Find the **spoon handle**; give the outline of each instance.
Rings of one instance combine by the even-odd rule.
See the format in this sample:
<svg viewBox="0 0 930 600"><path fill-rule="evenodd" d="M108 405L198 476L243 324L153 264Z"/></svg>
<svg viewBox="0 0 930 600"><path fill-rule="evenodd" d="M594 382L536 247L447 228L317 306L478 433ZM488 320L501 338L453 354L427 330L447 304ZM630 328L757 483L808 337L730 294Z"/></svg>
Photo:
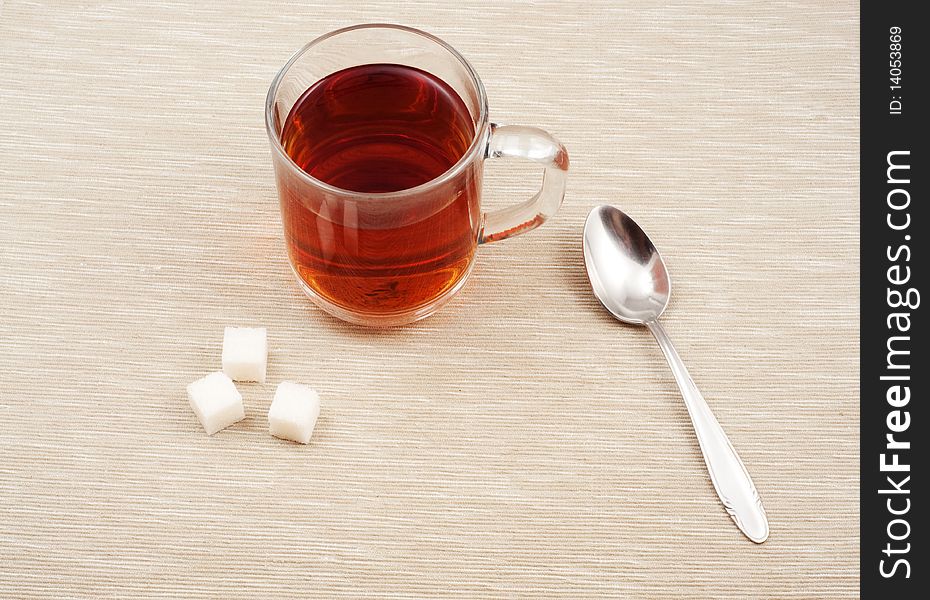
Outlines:
<svg viewBox="0 0 930 600"><path fill-rule="evenodd" d="M768 538L769 530L766 514L760 498L749 474L728 438L690 376L685 366L664 329L658 320L645 323L656 339L668 362L677 382L691 418L711 479L721 501L739 529L753 542L762 543Z"/></svg>

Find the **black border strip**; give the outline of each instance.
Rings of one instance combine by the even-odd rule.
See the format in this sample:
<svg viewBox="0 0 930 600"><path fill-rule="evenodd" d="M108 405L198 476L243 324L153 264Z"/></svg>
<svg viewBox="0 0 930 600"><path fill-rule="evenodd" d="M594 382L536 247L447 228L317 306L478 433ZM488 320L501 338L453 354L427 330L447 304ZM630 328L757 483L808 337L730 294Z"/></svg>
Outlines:
<svg viewBox="0 0 930 600"><path fill-rule="evenodd" d="M927 336L918 299L930 267L926 260L925 176L926 164L921 114L929 108L923 88L928 65L924 58L928 23L917 18L917 3L889 2L864 2L860 17L860 120L861 314L860 318L861 410L860 438L861 468L860 578L863 598L925 598L929 592L924 554L926 499L916 488L927 487L927 476L917 454L926 454L923 441L927 436L927 371L930 365L920 343Z"/></svg>

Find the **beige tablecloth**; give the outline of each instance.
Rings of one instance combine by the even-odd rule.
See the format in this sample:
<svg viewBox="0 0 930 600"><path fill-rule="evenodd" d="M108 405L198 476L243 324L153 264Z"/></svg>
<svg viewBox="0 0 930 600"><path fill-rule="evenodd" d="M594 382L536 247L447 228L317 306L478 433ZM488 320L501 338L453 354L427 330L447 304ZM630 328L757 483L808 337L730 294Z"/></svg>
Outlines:
<svg viewBox="0 0 930 600"><path fill-rule="evenodd" d="M0 0L0 598L520 597L525 598L846 598L858 593L858 11L855 2L433 2L175 2ZM487 86L494 121L545 126L567 144L573 161L566 201L558 218L524 237L481 248L476 272L464 291L435 317L406 328L377 332L346 325L322 314L299 293L286 263L262 114L267 84L293 51L329 29L364 21L400 22L425 29L449 41L473 62ZM613 322L590 295L582 263L580 233L590 207L613 202L638 219L664 251L675 285L665 323L698 383L753 475L771 519L771 539L758 547L741 536L717 501L671 373L648 332ZM185 384L218 367L223 326L231 324L268 326L270 339L269 384L242 386L248 419L212 437L205 436L186 402ZM311 445L295 446L268 436L265 415L275 382L305 381L322 391L323 410ZM539 179L534 169L491 164L487 170L486 204L500 207L530 193Z"/></svg>

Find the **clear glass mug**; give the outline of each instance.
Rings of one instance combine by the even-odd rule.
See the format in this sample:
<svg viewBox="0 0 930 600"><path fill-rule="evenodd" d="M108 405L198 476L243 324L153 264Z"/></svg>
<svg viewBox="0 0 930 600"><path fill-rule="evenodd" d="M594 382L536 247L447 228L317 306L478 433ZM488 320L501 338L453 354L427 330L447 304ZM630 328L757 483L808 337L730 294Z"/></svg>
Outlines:
<svg viewBox="0 0 930 600"><path fill-rule="evenodd" d="M477 245L509 238L535 228L557 212L563 199L569 159L566 150L553 136L538 128L490 123L485 89L473 68L458 52L438 38L413 28L384 24L364 24L335 31L314 40L296 53L275 77L267 95L265 117L272 153L289 261L303 291L325 311L348 322L372 326L392 326L412 322L432 314L463 286L473 267ZM415 67L442 80L455 91L467 107L474 125L474 136L467 150L449 170L432 180L415 187L392 192L362 193L336 187L309 175L297 165L282 146L282 129L292 108L308 88L325 77L349 67L375 64L394 64ZM481 212L480 204L484 159L514 158L532 161L543 167L542 187L533 197L519 204L491 212Z"/></svg>

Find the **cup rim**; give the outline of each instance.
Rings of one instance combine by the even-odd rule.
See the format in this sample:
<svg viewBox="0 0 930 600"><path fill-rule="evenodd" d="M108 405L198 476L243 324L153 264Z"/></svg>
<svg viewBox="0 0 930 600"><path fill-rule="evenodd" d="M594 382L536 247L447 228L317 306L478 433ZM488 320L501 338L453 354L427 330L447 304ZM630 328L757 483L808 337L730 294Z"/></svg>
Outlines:
<svg viewBox="0 0 930 600"><path fill-rule="evenodd" d="M375 199L380 200L406 197L418 194L447 182L461 173L474 159L483 144L488 123L488 103L484 86L473 67L458 51L438 37L418 29L402 25L386 23L364 23L338 29L319 36L294 53L273 79L268 91L265 104L265 127L273 150L301 179L330 193L351 196L355 199ZM476 131L470 145L456 163L442 174L431 180L414 187L388 192L358 192L334 186L312 176L300 167L285 150L275 130L273 119L274 100L283 78L296 61L308 51L320 43L331 37L359 29L395 29L424 37L445 49L464 67L477 91L479 112L476 122Z"/></svg>

